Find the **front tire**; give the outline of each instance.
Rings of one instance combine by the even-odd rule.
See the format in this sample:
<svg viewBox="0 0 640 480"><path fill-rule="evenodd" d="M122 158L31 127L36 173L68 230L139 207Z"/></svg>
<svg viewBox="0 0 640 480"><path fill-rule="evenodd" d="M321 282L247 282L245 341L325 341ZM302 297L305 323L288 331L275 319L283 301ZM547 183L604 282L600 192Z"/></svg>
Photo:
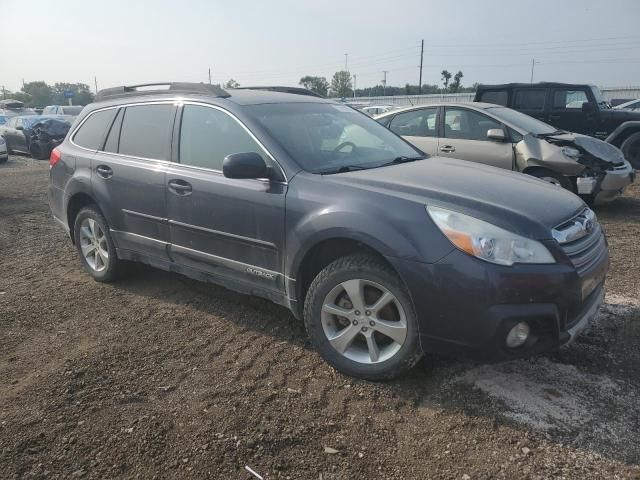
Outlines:
<svg viewBox="0 0 640 480"><path fill-rule="evenodd" d="M640 170L640 132L636 132L628 137L621 145L621 149L623 153L625 158L632 166L635 170Z"/></svg>
<svg viewBox="0 0 640 480"><path fill-rule="evenodd" d="M74 240L84 269L98 282L110 282L120 277L124 268L123 262L117 258L114 244L111 238L107 221L94 204L81 209L76 217L74 225Z"/></svg>
<svg viewBox="0 0 640 480"><path fill-rule="evenodd" d="M328 363L344 374L368 380L382 380L394 378L414 366L422 355L418 339L418 324L413 304L405 287L395 272L375 256L358 254L343 257L326 266L313 281L306 296L304 311L305 325L313 345Z"/></svg>

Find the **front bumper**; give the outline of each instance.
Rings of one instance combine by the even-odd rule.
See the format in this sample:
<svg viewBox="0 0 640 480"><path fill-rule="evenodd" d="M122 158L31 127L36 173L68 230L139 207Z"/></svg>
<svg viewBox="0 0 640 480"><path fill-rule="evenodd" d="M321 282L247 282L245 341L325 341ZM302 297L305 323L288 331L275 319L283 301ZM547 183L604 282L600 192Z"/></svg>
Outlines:
<svg viewBox="0 0 640 480"><path fill-rule="evenodd" d="M515 265L511 267L490 264L456 250L436 264L426 264L414 261L391 259L409 288L419 320L420 338L423 351L458 356L462 355L490 359L505 359L523 357L554 350L572 341L596 314L604 296L604 279L609 266L608 252L604 252L597 262L586 271L579 273L567 258L550 265ZM506 346L505 339L510 329L521 321L528 322L532 335L522 347L511 349Z"/></svg>
<svg viewBox="0 0 640 480"><path fill-rule="evenodd" d="M600 184L599 189L596 193L594 199L594 204L603 204L611 201L623 194L627 187L633 183L635 179L635 171L627 161L623 167L620 167L613 170L606 171L605 175Z"/></svg>

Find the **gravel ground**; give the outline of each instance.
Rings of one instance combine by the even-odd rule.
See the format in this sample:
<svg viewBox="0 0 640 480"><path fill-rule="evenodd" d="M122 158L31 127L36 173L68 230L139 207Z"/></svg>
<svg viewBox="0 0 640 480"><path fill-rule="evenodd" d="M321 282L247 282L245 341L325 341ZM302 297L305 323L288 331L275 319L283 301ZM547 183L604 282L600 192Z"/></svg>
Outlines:
<svg viewBox="0 0 640 480"><path fill-rule="evenodd" d="M492 365L427 356L410 374L390 383L370 383L346 377L329 368L310 347L302 327L283 307L139 265L126 280L107 285L95 283L82 271L74 249L52 219L46 206L47 164L15 156L0 168L0 478L254 478L243 468L247 465L266 478L319 479L399 478L640 478L640 256L640 184L610 206L596 210L609 238L612 260L606 303L597 321L578 341L557 354Z"/></svg>

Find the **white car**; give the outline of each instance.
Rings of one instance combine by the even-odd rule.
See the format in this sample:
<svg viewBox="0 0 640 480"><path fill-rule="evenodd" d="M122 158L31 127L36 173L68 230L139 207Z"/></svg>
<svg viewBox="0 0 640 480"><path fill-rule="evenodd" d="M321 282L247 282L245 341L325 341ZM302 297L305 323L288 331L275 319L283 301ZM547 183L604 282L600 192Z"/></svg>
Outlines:
<svg viewBox="0 0 640 480"><path fill-rule="evenodd" d="M372 105L361 108L361 110L365 113L366 113L370 116L380 115L389 111L393 109L394 107L387 105L377 105L371 106Z"/></svg>
<svg viewBox="0 0 640 480"><path fill-rule="evenodd" d="M0 137L0 163L5 163L8 159L8 153L6 143L2 137Z"/></svg>
<svg viewBox="0 0 640 480"><path fill-rule="evenodd" d="M640 110L640 99L635 99L637 100L632 100L616 106L615 109L625 109L636 110Z"/></svg>

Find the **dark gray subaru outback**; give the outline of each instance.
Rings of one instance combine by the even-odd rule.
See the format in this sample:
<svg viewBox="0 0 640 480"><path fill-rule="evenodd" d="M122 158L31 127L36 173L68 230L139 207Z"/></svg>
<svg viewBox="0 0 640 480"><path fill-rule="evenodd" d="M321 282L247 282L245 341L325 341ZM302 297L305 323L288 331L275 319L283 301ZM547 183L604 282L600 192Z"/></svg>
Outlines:
<svg viewBox="0 0 640 480"><path fill-rule="evenodd" d="M347 374L368 379L390 378L413 366L424 352L467 353L496 358L512 358L554 349L571 341L595 314L604 296L603 284L609 261L606 241L592 211L574 194L530 176L448 158L428 157L373 120L345 105L310 96L259 90L224 90L203 84L171 84L163 91L160 86L122 87L101 91L96 102L83 110L65 141L52 152L49 194L52 213L71 236L86 271L99 281L112 281L122 273L125 261L136 261L266 298L289 308L297 318L303 318L313 345L332 366Z"/></svg>

